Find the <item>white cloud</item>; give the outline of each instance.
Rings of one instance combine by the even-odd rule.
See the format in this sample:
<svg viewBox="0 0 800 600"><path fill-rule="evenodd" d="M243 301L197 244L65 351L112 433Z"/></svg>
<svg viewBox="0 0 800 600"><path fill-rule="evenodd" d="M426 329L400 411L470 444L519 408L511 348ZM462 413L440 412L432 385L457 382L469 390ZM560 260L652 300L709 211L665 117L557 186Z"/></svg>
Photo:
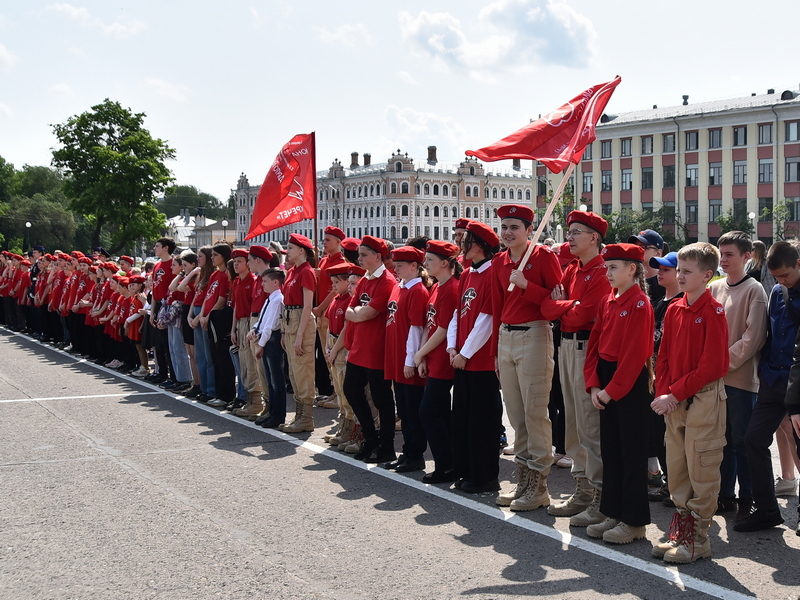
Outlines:
<svg viewBox="0 0 800 600"><path fill-rule="evenodd" d="M466 139L466 130L454 118L425 112L420 112L408 107L402 108L395 105L391 105L386 108L385 117L386 121L394 132L394 138L391 142L391 146L404 148L415 147L422 143L425 147L429 145L455 149L463 147Z"/></svg>
<svg viewBox="0 0 800 600"><path fill-rule="evenodd" d="M326 43L338 43L350 46L354 46L359 43L372 41L372 36L364 24L359 23L352 25L343 25L331 31L318 27L313 28L317 33L320 40Z"/></svg>
<svg viewBox="0 0 800 600"><path fill-rule="evenodd" d="M89 12L85 7L77 7L67 3L58 3L60 4L47 5L47 9L64 15L71 20L84 27L96 27L103 31L106 35L110 35L120 39L130 37L139 33L147 27L145 23L128 17L124 15L118 17L111 23L105 23L99 18L92 17Z"/></svg>
<svg viewBox="0 0 800 600"><path fill-rule="evenodd" d="M7 71L14 67L19 61L19 57L5 47L4 45L0 44L0 67L5 71Z"/></svg>
<svg viewBox="0 0 800 600"><path fill-rule="evenodd" d="M533 67L538 64L584 67L590 63L595 51L596 32L591 21L576 11L563 0L498 0L480 11L476 19L475 30L483 32L482 38L473 39L468 36L458 19L448 13L431 13L423 11L416 18L405 12L399 14L401 32L404 39L424 52L452 68L464 70L476 76L495 70L514 70Z"/></svg>
<svg viewBox="0 0 800 600"><path fill-rule="evenodd" d="M72 88L68 84L64 83L58 83L48 87L48 92L55 95L72 95Z"/></svg>
<svg viewBox="0 0 800 600"><path fill-rule="evenodd" d="M403 82L410 85L418 86L421 84L411 74L406 71L399 71L398 74L399 79Z"/></svg>
<svg viewBox="0 0 800 600"><path fill-rule="evenodd" d="M0 104L0 112L10 118L14 116L13 112L9 106L5 104L1 103Z"/></svg>
<svg viewBox="0 0 800 600"><path fill-rule="evenodd" d="M144 81L149 87L153 89L156 94L166 97L181 103L187 102L189 97L190 91L188 87L179 84L175 84L156 78L148 78Z"/></svg>

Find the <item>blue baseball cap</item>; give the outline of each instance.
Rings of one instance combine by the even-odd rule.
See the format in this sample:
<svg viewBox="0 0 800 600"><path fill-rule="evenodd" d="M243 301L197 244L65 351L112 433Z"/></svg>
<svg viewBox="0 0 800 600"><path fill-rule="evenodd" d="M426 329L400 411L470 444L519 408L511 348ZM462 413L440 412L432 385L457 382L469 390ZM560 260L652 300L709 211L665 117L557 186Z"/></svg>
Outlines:
<svg viewBox="0 0 800 600"><path fill-rule="evenodd" d="M645 246L653 246L663 251L663 244L664 244L662 236L652 229L647 229L642 231L637 235L630 236L627 241L629 243L639 243Z"/></svg>
<svg viewBox="0 0 800 600"><path fill-rule="evenodd" d="M663 266L671 268L677 268L678 254L677 252L669 252L666 256L662 257L651 257L649 261L649 266L656 269L660 266Z"/></svg>

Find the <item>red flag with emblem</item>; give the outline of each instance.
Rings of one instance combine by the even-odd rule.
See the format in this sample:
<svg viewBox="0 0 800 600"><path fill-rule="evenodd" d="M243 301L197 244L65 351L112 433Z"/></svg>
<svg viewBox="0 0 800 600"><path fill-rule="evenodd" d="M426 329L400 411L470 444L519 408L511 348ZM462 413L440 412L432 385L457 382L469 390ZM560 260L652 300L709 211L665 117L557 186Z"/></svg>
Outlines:
<svg viewBox="0 0 800 600"><path fill-rule="evenodd" d="M252 214L250 228L245 239L247 240L277 228L307 219L314 219L316 211L315 133L306 134L298 134L285 144L273 162L259 191Z"/></svg>
<svg viewBox="0 0 800 600"><path fill-rule="evenodd" d="M571 162L577 164L580 160L586 146L596 139L595 128L614 90L622 79L618 76L611 81L593 86L554 111L489 146L474 151L469 150L465 153L488 162L506 159L523 159L538 160L554 173L561 173Z"/></svg>

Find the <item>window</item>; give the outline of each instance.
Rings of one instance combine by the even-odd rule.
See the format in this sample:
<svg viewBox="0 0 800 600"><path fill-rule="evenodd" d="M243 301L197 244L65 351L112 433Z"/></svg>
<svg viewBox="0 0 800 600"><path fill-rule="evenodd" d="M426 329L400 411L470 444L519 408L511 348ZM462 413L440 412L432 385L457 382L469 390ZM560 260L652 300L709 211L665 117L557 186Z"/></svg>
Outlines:
<svg viewBox="0 0 800 600"><path fill-rule="evenodd" d="M409 216L409 209L408 205L403 204L401 208L401 216ZM402 237L405 237L405 233L404 236Z"/></svg>
<svg viewBox="0 0 800 600"><path fill-rule="evenodd" d="M379 218L380 216L380 207L377 207L375 213L376 218Z"/></svg>
<svg viewBox="0 0 800 600"><path fill-rule="evenodd" d="M405 240L406 239L409 237L409 231L408 227L404 226L401 230L401 238Z"/></svg>
<svg viewBox="0 0 800 600"><path fill-rule="evenodd" d="M502 200L505 200L506 198L506 191L505 189L501 189L500 196Z"/></svg>
<svg viewBox="0 0 800 600"><path fill-rule="evenodd" d="M439 186L438 184L434 184L433 189L433 195L435 196L439 196Z"/></svg>
<svg viewBox="0 0 800 600"><path fill-rule="evenodd" d="M621 190L632 190L632 169L623 169L621 173Z"/></svg>
<svg viewBox="0 0 800 600"><path fill-rule="evenodd" d="M771 144L773 140L772 137L772 124L763 124L758 126L759 144Z"/></svg>
<svg viewBox="0 0 800 600"><path fill-rule="evenodd" d="M453 218L457 218L458 216L458 207L454 205L452 208L452 216Z"/></svg>
<svg viewBox="0 0 800 600"><path fill-rule="evenodd" d="M493 199L497 199L498 195L498 191L497 188L493 188L492 191L492 197Z"/></svg>
<svg viewBox="0 0 800 600"><path fill-rule="evenodd" d="M643 167L642 170L642 190L649 190L653 189L653 167Z"/></svg>
<svg viewBox="0 0 800 600"><path fill-rule="evenodd" d="M722 129L714 129L709 131L709 148L721 148L722 144Z"/></svg>
<svg viewBox="0 0 800 600"><path fill-rule="evenodd" d="M686 166L686 187L697 187L698 183L698 165L694 164L690 164Z"/></svg>
<svg viewBox="0 0 800 600"><path fill-rule="evenodd" d="M424 236L430 238L430 226L425 226L424 229Z"/></svg>
<svg viewBox="0 0 800 600"><path fill-rule="evenodd" d="M743 146L747 145L747 129L745 126L733 127L733 146Z"/></svg>
<svg viewBox="0 0 800 600"><path fill-rule="evenodd" d="M662 206L663 222L671 224L675 222L675 202L664 202Z"/></svg>
<svg viewBox="0 0 800 600"><path fill-rule="evenodd" d="M528 201L532 200L531 199L531 192L530 190L526 190L525 195L525 199Z"/></svg>
<svg viewBox="0 0 800 600"><path fill-rule="evenodd" d="M434 239L436 239L436 240L440 239L440 228L437 226L435 226L434 229Z"/></svg>
<svg viewBox="0 0 800 600"><path fill-rule="evenodd" d="M686 223L698 223L698 205L697 201L686 201Z"/></svg>
<svg viewBox="0 0 800 600"><path fill-rule="evenodd" d="M452 195L454 198L458 197L458 189L456 185L453 185L451 188Z"/></svg>
<svg viewBox="0 0 800 600"><path fill-rule="evenodd" d="M632 140L629 138L621 140L621 156L626 157L631 156L632 152Z"/></svg>
<svg viewBox="0 0 800 600"><path fill-rule="evenodd" d="M409 186L408 182L403 182L401 185L401 193L404 194L408 194L409 192Z"/></svg>
<svg viewBox="0 0 800 600"><path fill-rule="evenodd" d="M537 196L547 196L547 183L546 178L540 176L537 180Z"/></svg>
<svg viewBox="0 0 800 600"><path fill-rule="evenodd" d="M391 239L396 239L396 227L392 226L390 232L391 230Z"/></svg>
<svg viewBox="0 0 800 600"><path fill-rule="evenodd" d="M610 204L603 204L601 208L601 214L607 216L612 214L612 205Z"/></svg>
<svg viewBox="0 0 800 600"><path fill-rule="evenodd" d="M786 198L786 203L790 210L790 220L795 221L800 221L800 198L795 197L793 198Z"/></svg>
<svg viewBox="0 0 800 600"><path fill-rule="evenodd" d="M709 222L716 222L721 213L722 202L721 199L709 200Z"/></svg>
<svg viewBox="0 0 800 600"><path fill-rule="evenodd" d="M488 221L490 217L490 214L488 206L485 210L485 219Z"/></svg>
<svg viewBox="0 0 800 600"><path fill-rule="evenodd" d="M396 194L397 192L397 184L394 182L393 181L390 185L390 193L392 194Z"/></svg>
<svg viewBox="0 0 800 600"><path fill-rule="evenodd" d="M442 186L442 192L444 197L448 197L449 193L449 188L447 185L443 185L445 186Z"/></svg>
<svg viewBox="0 0 800 600"><path fill-rule="evenodd" d="M479 194L477 185L476 187L475 185L473 188L473 196L477 198ZM455 197L458 195L454 193L453 196Z"/></svg>
<svg viewBox="0 0 800 600"><path fill-rule="evenodd" d="M800 182L800 158L787 158L785 166L786 168L786 182Z"/></svg>
<svg viewBox="0 0 800 600"><path fill-rule="evenodd" d="M622 222L626 222L630 221L631 214L633 211L631 203L622 203L620 207L620 217Z"/></svg>
<svg viewBox="0 0 800 600"><path fill-rule="evenodd" d="M399 172L398 173L402 172L402 163L400 162L396 162L395 165L395 172Z"/></svg>
<svg viewBox="0 0 800 600"><path fill-rule="evenodd" d="M488 187L484 188L484 195L485 199L489 199L490 195L490 192Z"/></svg>
<svg viewBox="0 0 800 600"><path fill-rule="evenodd" d="M765 198L759 198L758 213L758 222L772 222L773 218L772 216L773 206L773 197L767 197Z"/></svg>
<svg viewBox="0 0 800 600"><path fill-rule="evenodd" d="M734 174L733 183L736 185L747 184L747 161L734 161Z"/></svg>
<svg viewBox="0 0 800 600"><path fill-rule="evenodd" d="M416 217L420 217L421 216L421 212L420 207L418 204L415 208L415 215Z"/></svg>
<svg viewBox="0 0 800 600"><path fill-rule="evenodd" d="M736 197L733 201L733 215L735 220L740 221L746 221L748 212L747 209L747 198L742 198L736 199Z"/></svg>
<svg viewBox="0 0 800 600"><path fill-rule="evenodd" d="M653 153L653 136L647 136L646 137L642 137L641 142L641 153L644 155L649 155Z"/></svg>
<svg viewBox="0 0 800 600"><path fill-rule="evenodd" d="M675 165L663 166L663 188L667 189L675 187Z"/></svg>
<svg viewBox="0 0 800 600"><path fill-rule="evenodd" d="M430 217L430 208L429 206L425 206L424 211L424 216L426 217Z"/></svg>
<svg viewBox="0 0 800 600"><path fill-rule="evenodd" d="M663 142L663 153L670 153L675 151L675 134L663 134L662 138Z"/></svg>
<svg viewBox="0 0 800 600"><path fill-rule="evenodd" d="M601 158L611 158L612 154L611 146L612 142L610 140L606 140L601 142Z"/></svg>
<svg viewBox="0 0 800 600"><path fill-rule="evenodd" d="M475 175L475 167L473 166L471 166L469 170L470 171L470 175L473 176Z"/></svg>
<svg viewBox="0 0 800 600"><path fill-rule="evenodd" d="M709 186L717 186L722 184L722 163L718 162L709 163Z"/></svg>
<svg viewBox="0 0 800 600"><path fill-rule="evenodd" d="M653 212L653 203L651 202L642 202L641 207L642 205L642 212L643 212L648 215L652 216Z"/></svg>
<svg viewBox="0 0 800 600"><path fill-rule="evenodd" d="M415 185L415 195L418 196L420 195L420 185L421 184L417 183Z"/></svg>
<svg viewBox="0 0 800 600"><path fill-rule="evenodd" d="M686 151L698 150L698 131L690 131L685 133L686 147Z"/></svg>
<svg viewBox="0 0 800 600"><path fill-rule="evenodd" d="M798 141L800 138L800 122L794 121L796 122L789 122L785 123L785 135L786 141Z"/></svg>
<svg viewBox="0 0 800 600"><path fill-rule="evenodd" d="M465 192L466 197L471 197L471 188L468 186L466 186L466 194Z"/></svg>
<svg viewBox="0 0 800 600"><path fill-rule="evenodd" d="M522 191L523 190L519 189L517 191L517 200L522 200Z"/></svg>
<svg viewBox="0 0 800 600"><path fill-rule="evenodd" d="M448 206L445 205L443 208L443 217L446 218L448 217Z"/></svg>
<svg viewBox="0 0 800 600"><path fill-rule="evenodd" d="M428 183L424 184L424 194L425 196L429 196L430 194L430 187Z"/></svg>
<svg viewBox="0 0 800 600"><path fill-rule="evenodd" d="M772 183L773 179L773 163L772 159L759 159L759 183Z"/></svg>
<svg viewBox="0 0 800 600"><path fill-rule="evenodd" d="M374 207L370 207L370 218L374 218ZM366 212L365 215L366 217Z"/></svg>
<svg viewBox="0 0 800 600"><path fill-rule="evenodd" d="M396 206L392 205L390 208L390 216L395 217L396 217Z"/></svg>
<svg viewBox="0 0 800 600"><path fill-rule="evenodd" d="M608 170L606 171L602 171L601 176L601 191L612 191L612 171Z"/></svg>
<svg viewBox="0 0 800 600"><path fill-rule="evenodd" d="M362 197L362 189L360 185L358 188L358 197Z"/></svg>
<svg viewBox="0 0 800 600"><path fill-rule="evenodd" d="M592 148L592 144L588 144L585 148L582 157L583 160L591 160L593 156Z"/></svg>
<svg viewBox="0 0 800 600"><path fill-rule="evenodd" d="M588 173L584 172L583 175L582 191L585 193L591 193L593 190L593 173L589 172Z"/></svg>
<svg viewBox="0 0 800 600"><path fill-rule="evenodd" d="M472 215L470 206L465 209L465 214L466 218L471 218Z"/></svg>

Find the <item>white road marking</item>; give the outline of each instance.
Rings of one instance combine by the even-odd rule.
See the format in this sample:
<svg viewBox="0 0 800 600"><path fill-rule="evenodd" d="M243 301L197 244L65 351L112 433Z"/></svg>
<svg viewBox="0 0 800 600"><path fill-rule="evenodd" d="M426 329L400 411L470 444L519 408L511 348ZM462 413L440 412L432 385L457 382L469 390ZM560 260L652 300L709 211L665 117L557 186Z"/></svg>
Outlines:
<svg viewBox="0 0 800 600"><path fill-rule="evenodd" d="M38 398L30 398L12 399L0 400L0 403L38 402L41 401L70 400L105 398L158 395L158 392L130 392L128 393L106 394L75 396L65 396Z"/></svg>

